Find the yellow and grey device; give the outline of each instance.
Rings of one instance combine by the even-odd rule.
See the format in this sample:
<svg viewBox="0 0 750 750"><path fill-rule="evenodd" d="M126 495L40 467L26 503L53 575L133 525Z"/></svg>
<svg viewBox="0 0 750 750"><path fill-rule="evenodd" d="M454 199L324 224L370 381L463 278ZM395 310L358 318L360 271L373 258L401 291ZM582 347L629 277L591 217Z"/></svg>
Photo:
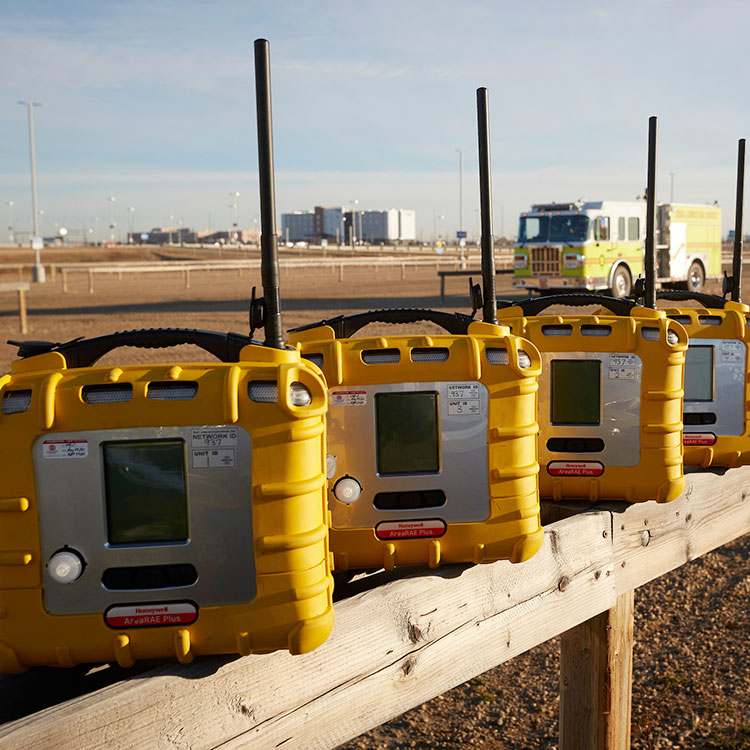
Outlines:
<svg viewBox="0 0 750 750"><path fill-rule="evenodd" d="M544 499L620 499L632 502L651 500L666 502L677 498L684 486L682 452L682 386L687 340L686 330L662 311L638 306L631 301L590 294L563 294L511 303L497 312L501 323L508 325L515 334L530 339L542 353L543 370L539 382L539 427L540 495ZM595 315L577 314L553 315L539 314L552 305L588 306L597 305L606 309Z"/></svg>
<svg viewBox="0 0 750 750"><path fill-rule="evenodd" d="M60 345L37 342L24 343L9 375L0 376L0 671L16 673L36 664L69 667L79 663L113 661L128 667L138 659L176 657L185 663L198 654L266 652L282 648L298 654L313 649L327 638L333 623L324 472L326 389L319 371L295 351L262 346L245 336L184 329L128 331ZM181 343L198 344L223 360L209 363L94 366L99 357L117 346L165 347Z"/></svg>
<svg viewBox="0 0 750 750"><path fill-rule="evenodd" d="M714 295L686 292L660 292L657 296L661 299L674 300L692 300L701 304L703 308L689 307L665 309L667 316L685 326L689 339L685 366L683 419L684 427L683 440L685 465L731 467L750 464L750 422L747 409L750 402L750 378L748 358L750 306Z"/></svg>
<svg viewBox="0 0 750 750"><path fill-rule="evenodd" d="M502 326L473 321L469 316L429 310L395 309L343 316L292 331L288 343L297 345L303 357L318 365L325 375L329 390L327 468L332 550L336 571L355 569L463 562L522 561L532 556L541 545L543 533L539 520L536 403L537 379L542 364L537 349ZM447 330L447 334L351 338L363 326L371 322L406 323L427 320Z"/></svg>

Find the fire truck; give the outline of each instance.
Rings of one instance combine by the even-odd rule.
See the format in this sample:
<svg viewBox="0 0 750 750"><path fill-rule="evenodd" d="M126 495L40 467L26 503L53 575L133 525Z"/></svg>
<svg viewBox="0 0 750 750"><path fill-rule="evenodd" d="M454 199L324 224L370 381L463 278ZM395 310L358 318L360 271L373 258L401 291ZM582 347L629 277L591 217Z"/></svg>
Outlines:
<svg viewBox="0 0 750 750"><path fill-rule="evenodd" d="M514 287L531 291L543 291L553 289L557 291L610 290L614 297L625 297L631 293L634 280L643 272L643 256L645 241L646 201L578 201L569 203L535 204L530 211L521 214L514 258ZM721 276L721 211L719 205L696 205L671 203L657 205L656 221L657 276L663 286L681 286L698 292L707 279Z"/></svg>

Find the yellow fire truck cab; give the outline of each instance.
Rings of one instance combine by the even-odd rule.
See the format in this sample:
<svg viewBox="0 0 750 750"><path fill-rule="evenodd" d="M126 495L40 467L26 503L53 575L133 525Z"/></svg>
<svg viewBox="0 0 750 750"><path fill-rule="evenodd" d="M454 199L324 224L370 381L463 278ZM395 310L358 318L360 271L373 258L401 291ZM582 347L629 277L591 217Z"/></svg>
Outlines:
<svg viewBox="0 0 750 750"><path fill-rule="evenodd" d="M631 293L633 282L643 270L646 206L645 201L579 201L570 203L535 204L530 211L521 214L514 260L514 287L530 290L563 289L574 291L610 289L613 297L624 297ZM721 211L718 205L672 204L657 205L657 273L660 282L680 285L699 292L707 278L719 277L721 273Z"/></svg>

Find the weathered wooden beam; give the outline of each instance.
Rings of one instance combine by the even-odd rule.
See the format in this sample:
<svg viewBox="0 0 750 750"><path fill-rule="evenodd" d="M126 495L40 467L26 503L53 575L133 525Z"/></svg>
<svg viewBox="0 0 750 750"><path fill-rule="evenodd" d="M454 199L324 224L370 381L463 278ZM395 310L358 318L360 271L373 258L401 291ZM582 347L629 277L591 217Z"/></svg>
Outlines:
<svg viewBox="0 0 750 750"><path fill-rule="evenodd" d="M413 707L615 605L611 542L604 534L610 527L609 513L593 514L551 526L539 554L520 566L504 562L479 566L450 566L395 581L338 603L334 633L327 643L310 654L295 657L282 653L233 659L199 659L190 665L173 664L0 727L0 748L145 748L168 747L177 737L194 746L232 748L247 746L325 748L334 746Z"/></svg>

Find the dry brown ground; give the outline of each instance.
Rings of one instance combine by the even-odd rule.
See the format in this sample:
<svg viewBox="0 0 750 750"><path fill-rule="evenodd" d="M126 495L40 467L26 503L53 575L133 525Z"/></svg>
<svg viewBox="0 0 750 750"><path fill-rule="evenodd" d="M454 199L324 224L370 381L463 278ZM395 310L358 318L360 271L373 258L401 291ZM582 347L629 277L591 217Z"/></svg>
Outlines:
<svg viewBox="0 0 750 750"><path fill-rule="evenodd" d="M15 294L0 293L0 371L7 371L16 351L4 341L18 338L64 341L80 336L88 337L126 329L158 327L190 327L221 331L248 332L248 305L252 286L262 290L260 271L218 271L214 272L191 272L189 289L185 289L181 273L133 274L95 276L93 294L88 294L88 279L85 273L70 274L67 293L63 295L61 277L40 285L34 284L28 293L29 333L22 337L19 332ZM309 268L281 273L283 324L286 329L334 315L364 311L385 306L432 307L469 312L468 279L462 278L448 280L446 305L440 304L438 279L434 268L406 271L406 281L401 281L401 267L377 270L370 268L347 270L342 283L337 270ZM44 262L196 259L194 250L128 248L108 250L93 248L89 250L53 249L44 251ZM197 351L121 349L109 356L125 363L171 359L206 359ZM0 263L34 262L30 250L0 249ZM257 251L225 251L223 257L258 257ZM0 270L0 281L18 281L17 272ZM367 331L399 330L372 326ZM216 251L210 249L210 257L216 257Z"/></svg>
<svg viewBox="0 0 750 750"><path fill-rule="evenodd" d="M698 748L734 750L750 746L750 540L747 536L636 591L636 636L633 703L634 749ZM33 286L28 295L30 332L20 337L14 295L0 294L0 372L7 371L16 351L3 343L8 337L60 341L140 327L189 327L246 333L248 301L252 285L261 287L260 272L192 273L190 289L185 289L180 274L154 274L96 277L94 294L89 294L85 274L70 278L68 294L62 294L60 281ZM537 748L547 750L556 747L558 641L551 641L346 744L344 748L417 747ZM319 268L282 274L282 304L286 329L337 314L390 306L415 306L467 311L466 278L449 280L447 302L441 306L435 269L408 270L405 282L399 269L347 271L343 283L333 271ZM0 722L98 686L96 676L76 685L58 673L46 681L47 694L39 694L38 681L25 677L0 680L4 711L0 711ZM44 250L47 261L112 260L195 259L194 250L96 249L84 250ZM206 358L197 350L182 348L178 351L121 349L102 362L128 362ZM0 264L33 260L29 250L0 250ZM15 272L0 272L0 281L18 280ZM509 287L504 279L497 292L508 297ZM372 332L402 329L372 326Z"/></svg>

